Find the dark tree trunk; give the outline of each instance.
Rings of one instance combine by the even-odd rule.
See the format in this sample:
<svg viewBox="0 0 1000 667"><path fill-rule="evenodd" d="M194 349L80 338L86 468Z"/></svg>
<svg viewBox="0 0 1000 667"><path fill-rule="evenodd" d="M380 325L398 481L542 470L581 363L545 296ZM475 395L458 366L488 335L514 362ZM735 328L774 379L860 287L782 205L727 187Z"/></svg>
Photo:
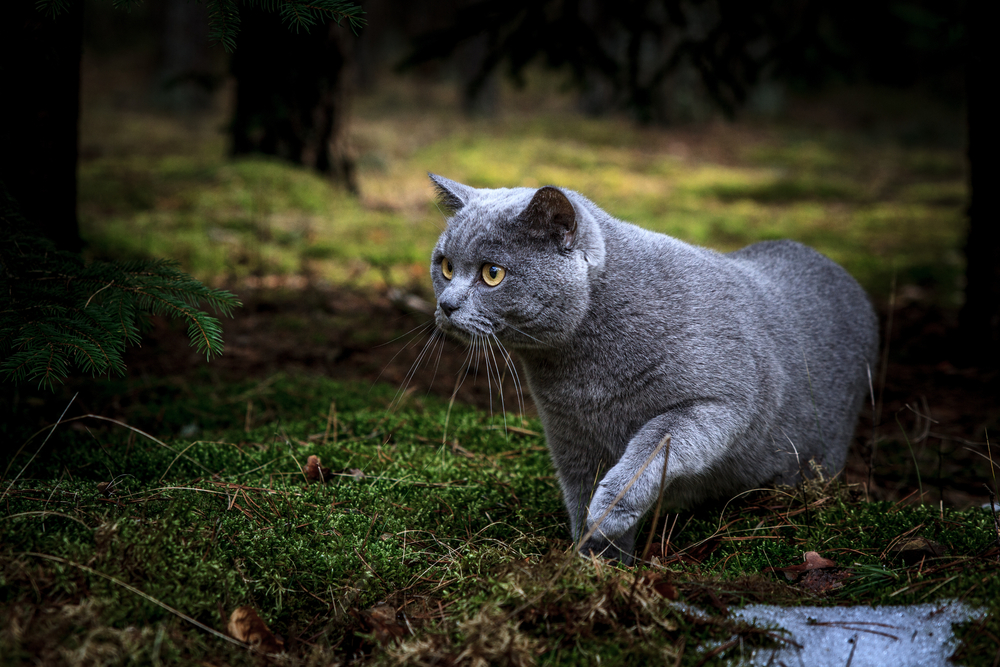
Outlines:
<svg viewBox="0 0 1000 667"><path fill-rule="evenodd" d="M5 4L0 25L0 82L4 99L0 106L0 180L18 203L25 218L63 249L79 252L82 246L76 212L80 69L82 45L82 2L69 2L69 10L54 19L37 11L34 2L19 0Z"/></svg>
<svg viewBox="0 0 1000 667"><path fill-rule="evenodd" d="M231 129L233 155L260 153L272 155L316 169L353 192L357 191L354 164L346 143L346 121L351 89L348 54L349 29L334 23L316 26L307 34L297 34L282 23L278 15L245 6L241 11L241 28L232 62L232 71L237 81L236 109Z"/></svg>
<svg viewBox="0 0 1000 667"><path fill-rule="evenodd" d="M993 136L992 120L983 116L992 107L984 97L992 87L989 83L992 76L992 61L986 62L983 34L983 2L972 0L967 5L969 34L966 84L968 159L970 194L968 209L969 226L965 251L967 259L965 301L959 318L962 341L961 353L965 362L975 365L992 365L1000 361L1000 222L996 215L995 196L991 196L983 159L991 160L991 149L982 145L987 138Z"/></svg>
<svg viewBox="0 0 1000 667"><path fill-rule="evenodd" d="M204 110L210 106L213 94L222 78L216 70L216 60L213 56L208 25L209 20L208 11L204 4L187 0L167 0L164 5L160 73L161 102L166 108L183 113Z"/></svg>

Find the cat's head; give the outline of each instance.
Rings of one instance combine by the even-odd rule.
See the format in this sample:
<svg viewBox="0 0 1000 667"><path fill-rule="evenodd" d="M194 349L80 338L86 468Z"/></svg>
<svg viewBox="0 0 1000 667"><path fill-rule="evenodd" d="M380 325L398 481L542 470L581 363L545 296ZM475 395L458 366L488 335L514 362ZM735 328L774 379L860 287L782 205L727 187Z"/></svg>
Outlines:
<svg viewBox="0 0 1000 667"><path fill-rule="evenodd" d="M603 268L604 242L601 229L594 216L597 209L575 193L548 186L541 188L477 189L431 174L442 205L453 213L432 254L431 273L437 299L436 322L440 329L466 341L479 336L495 336L503 343L523 348L552 346L567 341L588 310L592 278Z"/></svg>

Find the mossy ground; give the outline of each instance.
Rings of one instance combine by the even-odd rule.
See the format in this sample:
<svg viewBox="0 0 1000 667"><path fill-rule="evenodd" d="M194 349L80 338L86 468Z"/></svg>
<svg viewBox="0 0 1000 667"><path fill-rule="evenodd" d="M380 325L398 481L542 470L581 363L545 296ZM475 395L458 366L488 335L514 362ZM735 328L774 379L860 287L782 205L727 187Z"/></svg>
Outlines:
<svg viewBox="0 0 1000 667"><path fill-rule="evenodd" d="M136 351L128 379L81 382L52 398L21 391L1 408L0 662L59 664L252 664L264 660L192 623L222 631L235 608L252 606L283 640L286 654L267 660L287 664L613 664L657 663L691 665L737 659L741 646L777 641L774 635L730 621L727 609L748 601L788 604L900 604L956 598L991 610L985 620L964 629L963 663L993 665L1000 649L996 529L985 509L945 501L948 488L982 498L982 484L996 486L979 427L996 423L995 409L953 439L934 438L925 403L892 395L893 372L888 374L883 424L873 437L868 416L859 438L852 488L839 481L752 493L693 514L664 516L642 533L648 564L629 569L573 556L559 492L536 419L492 408L481 376L473 406L447 400L457 368L440 363L449 386L427 393L405 391L404 373L373 382L397 350L385 342L419 324L386 306L359 307L360 299L386 303L386 287L429 298L426 258L443 221L423 172L432 171L478 186L557 184L579 190L620 218L724 251L764 238L794 237L841 261L885 305L896 286L897 299L953 306L960 292L963 188L962 154L955 144L909 145L891 133L771 120L662 129L638 128L624 120L583 118L531 88L495 119L462 119L444 89L403 82L359 101L352 131L359 158L361 199L354 199L305 171L267 159L226 160L221 128L226 112L182 120L85 90L80 202L82 225L93 257L169 256L203 279L240 290L288 288L260 301L240 329L227 329L228 357L198 369L170 341L171 326L155 320L146 351ZM804 551L817 551L843 568L843 585L818 594L770 570L800 563ZM944 553L902 560L895 547L910 536L932 540ZM320 457L330 479L310 483L301 470L311 454ZM77 388L67 421L51 429ZM706 610L705 616L675 605L674 598ZM363 381L348 382L342 368L350 367ZM253 330L270 332L266 351ZM289 298L307 304L296 310L281 306Z"/></svg>
<svg viewBox="0 0 1000 667"><path fill-rule="evenodd" d="M997 612L996 533L990 513L980 508L959 510L912 503L869 502L837 481L749 493L725 505L662 518L639 538L651 542L646 566L628 568L572 556L559 494L538 422L426 399L393 410L394 390L286 375L268 382L229 386L223 394L209 387L163 405L180 422L197 418L204 426L198 438L157 438L93 417L80 417L34 436L19 454L4 456L0 597L4 611L0 647L5 665L41 658L44 663L248 662L249 653L204 632L163 605L221 631L234 608L251 605L285 641L287 664L349 661L418 664L555 664L632 663L641 657L700 664L708 651L738 634L746 647L776 638L727 619L727 608L747 602L903 604L956 598ZM819 594L791 584L771 569L800 563L804 551L818 551L845 568L843 586ZM940 544L946 553L902 561L893 547L915 535ZM308 481L302 471L310 454L321 457L327 482ZM244 421L248 398L276 416L255 426ZM701 617L671 604L675 598L709 611ZM992 656L978 651L967 664L991 664ZM989 631L974 627L970 635L989 646ZM715 659L736 656L734 644Z"/></svg>

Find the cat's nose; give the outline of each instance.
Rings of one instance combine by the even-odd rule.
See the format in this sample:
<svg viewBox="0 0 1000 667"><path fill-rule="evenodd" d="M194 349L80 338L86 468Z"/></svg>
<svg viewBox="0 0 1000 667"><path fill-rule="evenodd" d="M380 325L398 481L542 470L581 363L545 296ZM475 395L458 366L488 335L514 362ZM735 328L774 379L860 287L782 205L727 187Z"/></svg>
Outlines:
<svg viewBox="0 0 1000 667"><path fill-rule="evenodd" d="M442 299L438 301L438 305L446 316L450 316L454 311L458 309L458 304L455 303L446 299Z"/></svg>

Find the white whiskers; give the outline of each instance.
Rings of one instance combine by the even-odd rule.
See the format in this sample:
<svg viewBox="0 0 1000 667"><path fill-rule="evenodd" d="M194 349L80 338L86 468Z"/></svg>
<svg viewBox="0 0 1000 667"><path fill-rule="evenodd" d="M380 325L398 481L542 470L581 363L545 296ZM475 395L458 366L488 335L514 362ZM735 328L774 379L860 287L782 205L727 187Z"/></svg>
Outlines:
<svg viewBox="0 0 1000 667"><path fill-rule="evenodd" d="M428 355L428 351L437 347L439 360L444 341L440 331L435 326L431 331L428 338L404 377L403 383L397 391L388 408L390 412L396 409L407 394L410 385L421 363ZM390 363L402 352L410 347L412 343L408 342L391 358ZM416 331L421 329L425 330L428 326L424 325L411 331Z"/></svg>
<svg viewBox="0 0 1000 667"><path fill-rule="evenodd" d="M478 379L481 362L486 376L490 415L494 416L494 393L499 399L499 405L504 424L504 432L507 432L507 410L504 388L505 380L509 377L513 379L517 414L524 416L524 397L519 373L515 361L510 353L494 333L470 333L467 350L458 372L451 395L448 411L445 420L445 433L450 416L451 406L471 372L474 380ZM433 372L427 385L429 391L440 369L445 343L445 335L432 321L411 330L407 335L414 334L413 339L407 343L393 356L393 360L402 352L419 344L419 340L429 327L433 327L411 366L406 373L402 382L388 408L390 412L398 408L407 395L413 392L411 388L422 366L433 358Z"/></svg>

